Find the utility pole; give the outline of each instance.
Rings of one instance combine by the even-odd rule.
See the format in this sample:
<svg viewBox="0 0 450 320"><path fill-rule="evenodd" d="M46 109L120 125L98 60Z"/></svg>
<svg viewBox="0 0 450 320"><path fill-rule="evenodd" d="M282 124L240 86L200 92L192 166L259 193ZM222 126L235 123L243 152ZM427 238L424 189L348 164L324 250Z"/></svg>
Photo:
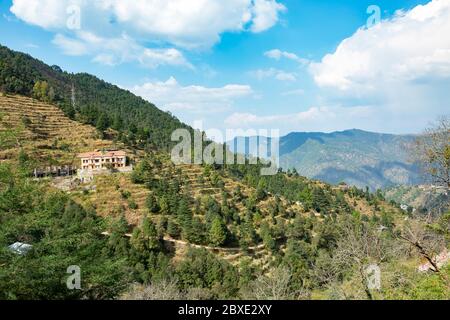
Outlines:
<svg viewBox="0 0 450 320"><path fill-rule="evenodd" d="M75 87L73 81L72 83L71 92L71 97L72 107L75 111L76 98L75 93Z"/></svg>

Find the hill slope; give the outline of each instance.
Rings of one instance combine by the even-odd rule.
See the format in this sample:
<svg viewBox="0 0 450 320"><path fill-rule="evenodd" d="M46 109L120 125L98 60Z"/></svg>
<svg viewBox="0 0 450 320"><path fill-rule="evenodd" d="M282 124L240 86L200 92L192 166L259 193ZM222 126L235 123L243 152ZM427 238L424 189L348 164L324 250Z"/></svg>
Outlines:
<svg viewBox="0 0 450 320"><path fill-rule="evenodd" d="M71 74L63 71L59 66L50 66L26 54L14 51L0 45L0 92L30 96L39 96L40 100L54 103L67 115L84 123L95 125L109 126L123 133L122 139L126 142L166 149L170 144L170 135L175 129L188 127L170 114L162 111L152 104L134 95L130 92L108 83L86 73ZM48 89L35 90L38 81L47 83Z"/></svg>
<svg viewBox="0 0 450 320"><path fill-rule="evenodd" d="M283 174L264 178L263 182L259 183L255 174L260 169L240 172L238 168L225 168L195 165L174 166L167 154L159 151L144 152L130 148L122 143L104 139L94 127L71 120L56 106L26 97L14 95L0 95L0 138L2 145L0 152L0 161L16 163L21 153L26 154L31 166L40 167L51 165L78 165L77 153L98 149L117 148L125 149L137 164L134 174L117 173L95 177L94 181L84 184L70 182L73 178L44 180L51 188L58 187L70 192L71 198L86 208L94 208L99 216L110 219L117 219L123 216L132 227L138 226L144 217L150 213L153 221L158 223L164 220L178 224L176 217L181 199L185 199L197 223L196 236L190 235L179 236L174 240L182 240L195 245L208 246L208 229L213 211L218 210L221 215L227 215L226 224L231 236L225 246L239 246L242 235L242 221L246 221L250 213L256 231L248 245L256 247L262 245L259 233L262 224L288 224L298 215L309 217L355 211L371 216L381 209L392 210L388 205L379 202L377 210L366 198L346 195L338 188L333 189L320 182L316 182L300 177L292 177L288 179ZM149 212L148 203L149 196L154 196L161 211ZM236 257L236 250L224 255L226 259ZM163 210L163 201L168 201L169 206ZM270 258L271 254L265 251L265 259ZM263 189L258 188L262 184L267 186ZM284 239L284 233L277 236ZM11 135L5 136L8 131Z"/></svg>
<svg viewBox="0 0 450 320"><path fill-rule="evenodd" d="M386 189L384 193L386 200L409 206L412 210L416 210L421 214L430 214L439 216L446 212L450 209L450 192L445 188L427 185L420 185L418 186L397 186Z"/></svg>
<svg viewBox="0 0 450 320"><path fill-rule="evenodd" d="M343 132L323 133L291 133L280 138L280 164L285 170L295 168L301 175L335 184L343 182L362 188L368 186L373 190L399 184L416 184L421 182L418 168L408 161L409 157L405 147L414 141L414 135L396 135L375 133L358 130L348 130ZM246 152L242 148L237 152ZM250 154L255 154L254 150L250 150ZM243 138L236 138L235 142Z"/></svg>
<svg viewBox="0 0 450 320"><path fill-rule="evenodd" d="M22 96L0 95L0 134L3 138L3 147L0 151L0 160L15 159L18 155L20 149L24 151L42 166L55 165L73 165L77 153L113 147L113 141L101 140L96 129L91 126L82 124L67 118L60 109L53 105ZM4 135L9 130L9 136Z"/></svg>

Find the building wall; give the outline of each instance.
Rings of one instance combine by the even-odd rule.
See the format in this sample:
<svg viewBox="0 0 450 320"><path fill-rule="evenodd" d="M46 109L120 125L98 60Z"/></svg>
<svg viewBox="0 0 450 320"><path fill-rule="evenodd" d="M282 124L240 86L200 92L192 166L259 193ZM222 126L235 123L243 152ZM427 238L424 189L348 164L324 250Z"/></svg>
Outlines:
<svg viewBox="0 0 450 320"><path fill-rule="evenodd" d="M92 170L106 168L110 165L114 168L122 168L126 167L126 156L122 156L124 157L107 157L85 158L81 158L81 167L83 170L87 170L91 169Z"/></svg>

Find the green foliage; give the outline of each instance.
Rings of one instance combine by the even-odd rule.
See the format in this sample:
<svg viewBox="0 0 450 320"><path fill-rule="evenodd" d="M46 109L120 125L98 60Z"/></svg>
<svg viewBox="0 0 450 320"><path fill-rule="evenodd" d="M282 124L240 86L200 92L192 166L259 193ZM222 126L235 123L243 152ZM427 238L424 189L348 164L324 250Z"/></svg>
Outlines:
<svg viewBox="0 0 450 320"><path fill-rule="evenodd" d="M131 198L128 202L128 205L130 209L134 210L138 209L138 204L132 199Z"/></svg>
<svg viewBox="0 0 450 320"><path fill-rule="evenodd" d="M101 132L105 131L109 127L110 123L110 121L107 115L103 113L101 113L97 119L96 122L96 128Z"/></svg>
<svg viewBox="0 0 450 320"><path fill-rule="evenodd" d="M55 92L53 88L48 85L47 81L43 81L37 80L33 87L33 97L38 100L49 103L53 102L55 98Z"/></svg>
<svg viewBox="0 0 450 320"><path fill-rule="evenodd" d="M418 300L450 300L450 290L446 284L439 275L429 275L424 277L418 282L416 287L412 293L412 298Z"/></svg>
<svg viewBox="0 0 450 320"><path fill-rule="evenodd" d="M183 260L178 266L176 270L176 274L179 280L180 285L182 289L193 288L204 288L211 289L215 298L219 298L224 299L236 297L239 283L239 274L236 268L226 262L215 257L214 255L203 249L190 249Z"/></svg>
<svg viewBox="0 0 450 320"><path fill-rule="evenodd" d="M276 247L276 243L269 226L267 223L263 223L261 226L260 230L260 234L264 244L267 249L271 251L275 251Z"/></svg>
<svg viewBox="0 0 450 320"><path fill-rule="evenodd" d="M227 232L226 227L220 218L216 217L212 222L209 234L209 240L210 244L217 247L222 246L225 242L227 238Z"/></svg>
<svg viewBox="0 0 450 320"><path fill-rule="evenodd" d="M153 194L149 194L146 200L146 205L148 209L151 213L156 213L160 211L160 208L158 203L154 195Z"/></svg>
<svg viewBox="0 0 450 320"><path fill-rule="evenodd" d="M170 138L173 131L180 128L192 130L169 113L163 112L150 103L134 95L130 92L107 83L91 75L83 73L79 74L71 74L63 71L59 68L53 68L28 55L10 50L0 45L0 91L30 96L34 96L42 101L55 103L69 116L93 125L99 125L99 130L107 127L104 118L105 114L113 120L113 127L122 133L123 140L131 145L143 147L149 146L167 150L173 145ZM72 106L72 86L75 90L75 110Z"/></svg>
<svg viewBox="0 0 450 320"><path fill-rule="evenodd" d="M144 217L141 228L135 228L132 238L131 244L134 249L143 253L147 253L151 251L160 251L162 248L161 238L159 236L155 225L148 217Z"/></svg>
<svg viewBox="0 0 450 320"><path fill-rule="evenodd" d="M43 197L40 187L15 174L7 167L0 165L0 182L2 186L0 196L0 266L0 299L53 299L80 298L101 299L112 298L119 292L121 285L129 281L126 274L124 260L119 256L110 255L104 248L108 247L107 240L100 234L102 230L102 220L93 212L85 210L62 194L48 194ZM77 265L81 268L82 290L68 290L66 286L67 268L72 265ZM26 242L34 247L25 255L18 255L5 248L16 241Z"/></svg>

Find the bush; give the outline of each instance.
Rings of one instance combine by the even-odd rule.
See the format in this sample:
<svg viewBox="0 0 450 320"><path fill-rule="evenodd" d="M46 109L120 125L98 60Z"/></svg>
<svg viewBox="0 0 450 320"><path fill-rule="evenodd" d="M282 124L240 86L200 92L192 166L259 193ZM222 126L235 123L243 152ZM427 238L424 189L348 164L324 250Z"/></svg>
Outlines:
<svg viewBox="0 0 450 320"><path fill-rule="evenodd" d="M138 209L138 204L132 199L131 198L128 202L128 205L130 209L134 210Z"/></svg>

